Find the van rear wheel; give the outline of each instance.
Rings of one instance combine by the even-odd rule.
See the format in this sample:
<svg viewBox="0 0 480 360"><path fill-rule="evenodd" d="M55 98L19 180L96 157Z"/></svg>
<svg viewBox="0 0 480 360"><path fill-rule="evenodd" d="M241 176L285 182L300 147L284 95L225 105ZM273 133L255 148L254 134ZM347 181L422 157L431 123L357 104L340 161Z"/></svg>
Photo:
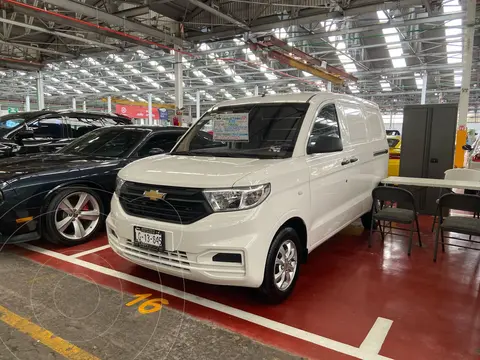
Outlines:
<svg viewBox="0 0 480 360"><path fill-rule="evenodd" d="M289 297L295 286L299 274L301 249L299 236L294 229L290 227L285 227L280 230L275 237L270 247L267 257L263 283L259 289L262 299L270 303L280 303Z"/></svg>

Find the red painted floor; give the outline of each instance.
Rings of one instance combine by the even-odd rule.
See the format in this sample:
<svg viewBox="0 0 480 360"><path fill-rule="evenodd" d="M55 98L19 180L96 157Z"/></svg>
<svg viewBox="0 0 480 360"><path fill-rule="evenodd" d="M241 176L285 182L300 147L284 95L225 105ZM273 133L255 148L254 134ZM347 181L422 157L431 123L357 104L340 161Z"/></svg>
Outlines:
<svg viewBox="0 0 480 360"><path fill-rule="evenodd" d="M480 319L476 319L480 308L478 299L479 283L480 252L447 247L447 253L440 253L436 264L433 260L433 235L430 231L432 218L424 217L421 221L423 247L414 246L411 257L407 257L407 239L389 235L383 245L377 233L371 250L367 246L368 233L353 225L311 253L307 264L302 267L298 283L293 295L281 305L273 306L259 303L252 290L237 288L205 285L164 275L137 266L119 257L110 249L87 255L80 259L157 282L270 319L353 346L359 347L377 318L383 317L394 321L380 352L381 355L396 359L480 359ZM172 306L197 316L213 321L262 341L311 358L324 359L345 359L350 357L252 324L242 320L177 299L170 301ZM103 284L135 293L148 291L139 286L103 275L99 275L92 271L38 254L25 251L25 255L54 267L86 277L90 277ZM35 245L70 255L107 244L106 239L103 235L91 243L67 249L41 242Z"/></svg>

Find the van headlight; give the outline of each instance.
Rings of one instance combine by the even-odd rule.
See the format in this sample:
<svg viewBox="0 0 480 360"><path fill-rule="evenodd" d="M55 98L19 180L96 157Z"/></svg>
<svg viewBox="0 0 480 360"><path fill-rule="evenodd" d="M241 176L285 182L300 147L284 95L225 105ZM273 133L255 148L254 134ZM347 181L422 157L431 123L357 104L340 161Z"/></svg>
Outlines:
<svg viewBox="0 0 480 360"><path fill-rule="evenodd" d="M120 193L121 189L125 182L126 181L117 176L116 180L115 193L118 196L120 196Z"/></svg>
<svg viewBox="0 0 480 360"><path fill-rule="evenodd" d="M207 190L203 191L206 198L214 212L231 211L249 209L259 205L268 197L271 191L271 186L269 183L261 185L246 187L240 187L225 189Z"/></svg>

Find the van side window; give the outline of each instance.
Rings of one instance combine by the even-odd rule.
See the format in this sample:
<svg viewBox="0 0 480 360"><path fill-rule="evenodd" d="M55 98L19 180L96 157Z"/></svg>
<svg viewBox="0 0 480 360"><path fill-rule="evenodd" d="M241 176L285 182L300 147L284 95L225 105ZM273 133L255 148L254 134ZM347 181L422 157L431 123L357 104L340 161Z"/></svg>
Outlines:
<svg viewBox="0 0 480 360"><path fill-rule="evenodd" d="M307 145L307 153L312 154L310 153L326 152L339 151L341 146L341 140L339 124L335 104L329 104L325 106L317 113ZM323 146L319 147L319 143L323 143Z"/></svg>
<svg viewBox="0 0 480 360"><path fill-rule="evenodd" d="M324 137L324 136L340 138L340 133L338 121L335 106L334 104L330 104L323 107L317 115L313 127L311 134L310 142L312 141L312 137L317 138L320 136Z"/></svg>

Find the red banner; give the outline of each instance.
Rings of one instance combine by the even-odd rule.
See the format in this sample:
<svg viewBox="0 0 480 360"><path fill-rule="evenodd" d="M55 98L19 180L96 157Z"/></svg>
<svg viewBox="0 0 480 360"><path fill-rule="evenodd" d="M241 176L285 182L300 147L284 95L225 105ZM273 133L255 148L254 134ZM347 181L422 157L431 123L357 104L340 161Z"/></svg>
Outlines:
<svg viewBox="0 0 480 360"><path fill-rule="evenodd" d="M124 115L131 118L142 119L148 119L148 107L133 105L126 105L116 104L116 113L119 114ZM156 108L152 108L152 118L158 120L159 118L159 110Z"/></svg>

